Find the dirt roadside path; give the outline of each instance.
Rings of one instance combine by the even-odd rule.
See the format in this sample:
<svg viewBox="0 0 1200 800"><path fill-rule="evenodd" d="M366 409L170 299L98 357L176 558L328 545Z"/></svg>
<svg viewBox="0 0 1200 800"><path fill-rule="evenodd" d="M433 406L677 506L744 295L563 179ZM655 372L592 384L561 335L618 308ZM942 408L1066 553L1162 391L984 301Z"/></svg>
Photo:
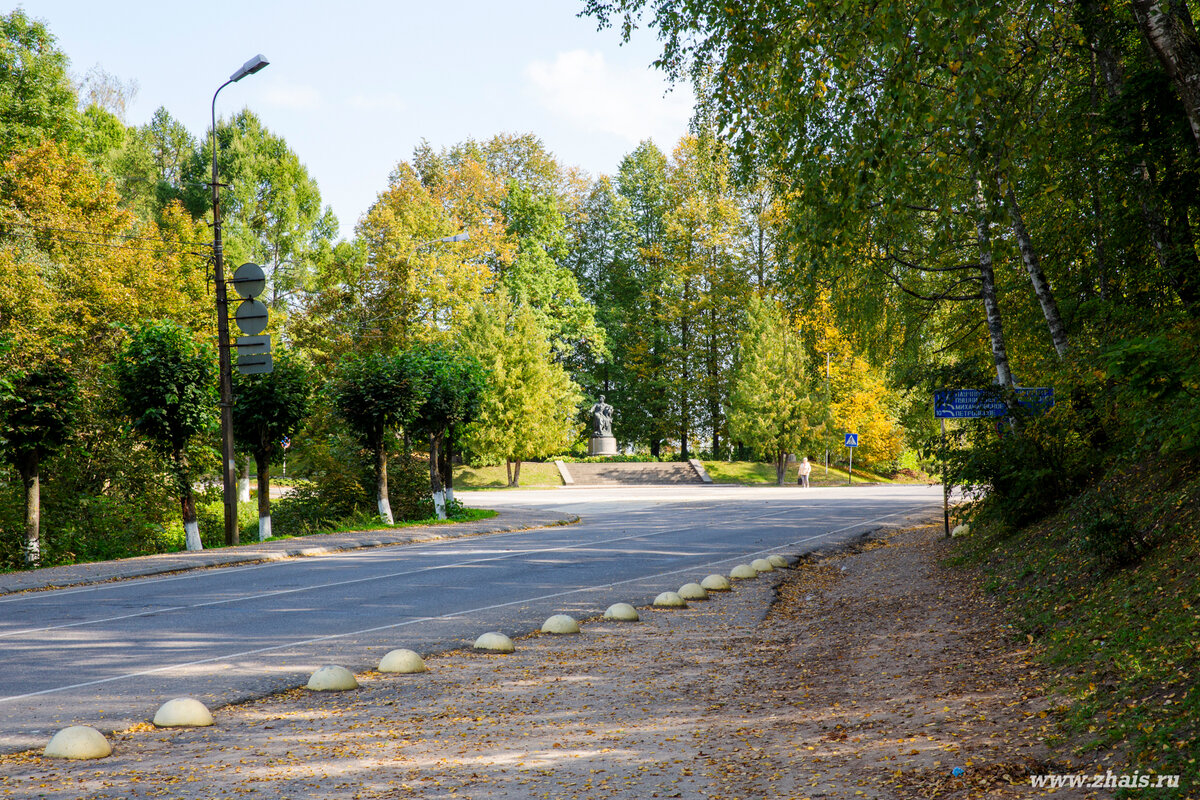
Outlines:
<svg viewBox="0 0 1200 800"><path fill-rule="evenodd" d="M334 694L299 690L216 712L215 728L159 731L148 725L112 737L114 756L99 762L52 762L32 753L0 757L0 797L29 798L414 798L793 798L1012 798L1042 796L1030 787L1029 774L1087 771L1053 759L1042 740L1051 727L1040 677L969 576L937 566L946 546L936 525L891 533L801 566L735 584L735 591L678 611L642 610L639 624L588 620L578 636L533 635L517 641L517 653L506 656L459 652L428 659L430 672L416 676L361 675L359 691ZM1108 797L1074 790L1059 790L1058 797Z"/></svg>

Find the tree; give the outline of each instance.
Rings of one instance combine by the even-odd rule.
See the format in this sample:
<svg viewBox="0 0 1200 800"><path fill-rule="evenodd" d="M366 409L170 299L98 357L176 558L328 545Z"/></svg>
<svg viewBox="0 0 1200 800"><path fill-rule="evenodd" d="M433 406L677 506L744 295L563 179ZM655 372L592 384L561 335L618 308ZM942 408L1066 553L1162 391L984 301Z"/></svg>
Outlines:
<svg viewBox="0 0 1200 800"><path fill-rule="evenodd" d="M376 352L348 358L340 364L331 383L330 392L335 409L374 457L377 482L377 503L380 517L388 525L394 524L388 490L388 450L399 429L409 431L416 421L428 390L424 365L414 351L393 350L387 353Z"/></svg>
<svg viewBox="0 0 1200 800"><path fill-rule="evenodd" d="M194 437L212 427L216 403L214 357L209 346L196 340L188 329L169 321L145 323L136 330L114 364L116 384L124 403L124 410L135 428L146 436L153 447L172 460L188 550L202 550L197 518L192 476L189 465L188 446Z"/></svg>
<svg viewBox="0 0 1200 800"><path fill-rule="evenodd" d="M78 134L78 115L76 109L76 98L68 73L69 60L65 54L55 46L55 38L42 23L31 19L20 8L0 17L0 162L19 151L37 145L49 138L72 142Z"/></svg>
<svg viewBox="0 0 1200 800"><path fill-rule="evenodd" d="M232 265L252 260L268 271L270 287L267 300L281 310L279 302L286 293L301 285L320 260L328 259L338 222L328 207L322 208L319 186L283 138L271 132L254 113L244 109L231 119L217 121L218 170L222 180L230 184L222 198L222 220L226 258ZM184 178L184 202L197 220L211 214L211 194L204 184L211 176L211 134L193 154ZM170 170L170 148L182 137L164 120L154 133L164 170Z"/></svg>
<svg viewBox="0 0 1200 800"><path fill-rule="evenodd" d="M554 361L552 347L531 308L514 308L507 299L498 298L491 304L478 304L460 335L460 346L463 352L475 358L488 372L489 377L476 421L465 430L465 445L478 460L505 460L510 487L518 486L522 460L544 458L566 449L576 437L579 428L578 417L581 395L563 367Z"/></svg>
<svg viewBox="0 0 1200 800"><path fill-rule="evenodd" d="M785 324L781 311L775 302L752 296L739 352L740 362L736 373L729 417L730 434L776 464L777 485L783 485L787 453L814 452L821 447L827 412L818 395L806 381L805 358L800 337L793 327Z"/></svg>
<svg viewBox="0 0 1200 800"><path fill-rule="evenodd" d="M25 493L25 565L35 567L40 565L41 552L40 533L41 515L40 492L40 469L45 460L64 443L72 430L76 397L76 388L73 376L59 363L48 361L36 367L17 371L4 379L0 388L0 423L3 427L4 456L19 473Z"/></svg>
<svg viewBox="0 0 1200 800"><path fill-rule="evenodd" d="M478 416L486 378L483 368L473 356L451 351L446 346L424 345L418 347L416 354L422 364L423 380L427 390L414 423L414 430L425 433L429 438L429 473L435 511L439 519L446 519L446 497L439 454L443 454L448 466L451 455L448 447L442 448L457 426L466 426Z"/></svg>
<svg viewBox="0 0 1200 800"><path fill-rule="evenodd" d="M282 349L274 354L272 373L245 375L235 371L233 420L234 434L241 447L254 457L258 478L259 539L264 540L272 536L270 506L270 470L272 461L282 452L282 439L294 436L309 413L313 391L312 373L300 357Z"/></svg>

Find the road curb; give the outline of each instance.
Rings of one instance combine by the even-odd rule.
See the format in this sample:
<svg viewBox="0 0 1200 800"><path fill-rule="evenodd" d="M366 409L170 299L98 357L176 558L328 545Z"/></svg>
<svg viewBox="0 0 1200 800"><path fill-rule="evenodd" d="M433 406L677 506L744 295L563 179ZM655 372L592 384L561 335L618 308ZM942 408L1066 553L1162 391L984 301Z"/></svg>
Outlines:
<svg viewBox="0 0 1200 800"><path fill-rule="evenodd" d="M579 516L525 510L501 509L494 518L468 522L411 527L393 530L376 530L330 534L318 534L309 537L271 542L256 542L235 547L158 554L111 561L69 565L0 575L0 596L32 591L68 588L205 569L248 565L297 558L316 557L365 548L404 545L573 524L580 521Z"/></svg>

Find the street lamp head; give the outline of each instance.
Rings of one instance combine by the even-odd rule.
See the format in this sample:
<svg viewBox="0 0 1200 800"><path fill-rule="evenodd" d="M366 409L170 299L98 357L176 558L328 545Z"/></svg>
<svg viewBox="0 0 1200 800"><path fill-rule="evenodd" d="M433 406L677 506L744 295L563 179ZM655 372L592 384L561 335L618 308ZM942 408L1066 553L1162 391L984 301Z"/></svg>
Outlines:
<svg viewBox="0 0 1200 800"><path fill-rule="evenodd" d="M235 82L239 81L244 77L255 73L268 66L270 62L261 54L257 54L252 58L244 63L237 71L230 76L230 81Z"/></svg>
<svg viewBox="0 0 1200 800"><path fill-rule="evenodd" d="M464 231L444 239L443 241L452 242L460 242L469 240L470 236L468 231L464 230Z"/></svg>

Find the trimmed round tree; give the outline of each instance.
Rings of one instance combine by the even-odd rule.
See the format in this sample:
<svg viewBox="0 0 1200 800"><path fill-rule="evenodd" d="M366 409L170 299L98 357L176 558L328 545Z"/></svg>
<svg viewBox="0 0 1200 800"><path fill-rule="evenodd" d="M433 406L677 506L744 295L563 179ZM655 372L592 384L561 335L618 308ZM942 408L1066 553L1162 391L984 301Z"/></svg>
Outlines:
<svg viewBox="0 0 1200 800"><path fill-rule="evenodd" d="M258 480L259 541L271 538L270 491L270 466L282 451L282 440L295 434L309 414L313 393L313 380L308 366L297 356L287 351L275 353L272 373L245 375L234 373L233 433L241 448L250 453L255 460Z"/></svg>
<svg viewBox="0 0 1200 800"><path fill-rule="evenodd" d="M180 500L188 550L201 550L202 546L197 520L192 478L187 455L188 445L196 435L213 427L216 405L215 356L208 345L197 341L188 329L169 320L146 323L136 330L114 364L117 389L123 401L125 414L132 420L133 427L144 434L155 449L170 458Z"/></svg>
<svg viewBox="0 0 1200 800"><path fill-rule="evenodd" d="M487 373L476 358L468 354L454 351L439 345L421 345L413 351L423 366L427 391L414 424L417 430L428 435L430 448L429 468L430 474L430 487L434 502L435 512L440 519L446 519L446 495L439 463L439 457L448 438L456 427L468 424L479 415ZM450 452L444 452L445 459L450 459Z"/></svg>
<svg viewBox="0 0 1200 800"><path fill-rule="evenodd" d="M421 357L411 352L398 351L390 353L371 353L345 360L338 367L329 389L334 408L364 445L374 455L376 467L378 508L381 519L389 525L394 523L388 494L387 453L389 440L401 428L407 429L413 424L424 401L427 388L425 372Z"/></svg>

